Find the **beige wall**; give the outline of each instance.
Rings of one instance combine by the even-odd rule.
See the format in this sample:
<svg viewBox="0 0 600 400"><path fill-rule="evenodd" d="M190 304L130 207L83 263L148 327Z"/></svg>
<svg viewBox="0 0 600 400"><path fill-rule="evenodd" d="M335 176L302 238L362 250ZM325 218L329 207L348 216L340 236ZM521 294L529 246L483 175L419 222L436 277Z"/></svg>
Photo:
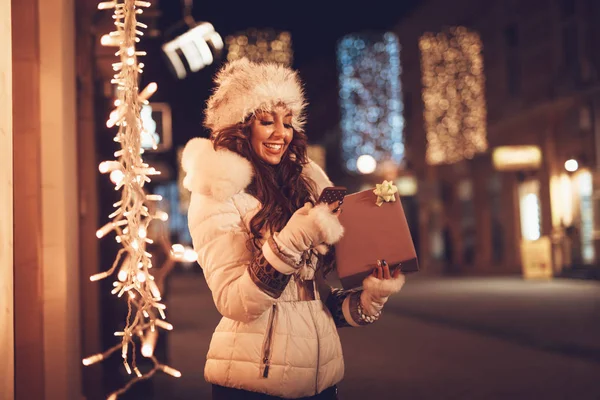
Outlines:
<svg viewBox="0 0 600 400"><path fill-rule="evenodd" d="M41 201L39 65L39 36L37 14L37 0L12 0L13 96L13 153L14 249L15 371L15 397L19 399L44 399L43 309Z"/></svg>
<svg viewBox="0 0 600 400"><path fill-rule="evenodd" d="M13 205L12 198L13 194L12 177L12 87L11 36L11 0L0 0L0 216L0 279L0 355L0 400L14 400L14 347L13 318L14 314L13 295Z"/></svg>
<svg viewBox="0 0 600 400"><path fill-rule="evenodd" d="M15 387L15 396L19 399L52 399L81 400L81 361L79 319L79 292L77 172L77 153L74 48L75 44L73 0L12 0L12 41L13 89L14 229Z"/></svg>
<svg viewBox="0 0 600 400"><path fill-rule="evenodd" d="M43 256L45 389L46 399L79 399L81 360L80 362L78 235L77 168L77 151L75 88L75 64L74 51L75 41L73 0L56 0L51 2L39 0L40 83L42 210L42 242Z"/></svg>

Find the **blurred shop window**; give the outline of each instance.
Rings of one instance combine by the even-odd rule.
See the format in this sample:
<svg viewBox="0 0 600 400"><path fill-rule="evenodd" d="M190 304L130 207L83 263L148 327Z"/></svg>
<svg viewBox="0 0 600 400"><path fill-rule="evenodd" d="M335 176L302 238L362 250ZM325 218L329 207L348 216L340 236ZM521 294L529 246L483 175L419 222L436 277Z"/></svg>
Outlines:
<svg viewBox="0 0 600 400"><path fill-rule="evenodd" d="M179 189L177 181L171 181L156 186L153 193L162 196L163 200L159 202L159 208L169 214L168 225L169 235L173 243L189 244L192 242L188 227L187 214L181 210L179 203Z"/></svg>
<svg viewBox="0 0 600 400"><path fill-rule="evenodd" d="M458 183L457 190L457 196L460 202L461 218L461 223L460 223L463 242L463 259L466 265L470 265L474 264L475 256L476 234L475 219L475 206L473 196L473 182L469 179L463 179Z"/></svg>
<svg viewBox="0 0 600 400"><path fill-rule="evenodd" d="M169 104L165 103L150 103L141 106L140 115L142 120L141 147L148 152L164 152L170 150L172 146L172 129L171 110Z"/></svg>
<svg viewBox="0 0 600 400"><path fill-rule="evenodd" d="M440 195L440 202L439 207L435 208L436 213L434 214L437 219L435 221L432 216L431 222L439 221L439 238L435 238L441 243L442 251L439 258L445 260L447 266L452 266L454 259L454 251L452 239L451 223L452 223L447 211L445 212L442 210L451 210L454 201L453 186L446 182L442 182L439 189ZM438 205L437 201L435 204Z"/></svg>
<svg viewBox="0 0 600 400"><path fill-rule="evenodd" d="M488 183L488 190L490 202L492 230L491 234L492 248L492 260L495 265L499 265L503 262L504 248L504 239L503 234L504 230L502 222L502 183L500 174L496 172L492 176Z"/></svg>
<svg viewBox="0 0 600 400"><path fill-rule="evenodd" d="M541 235L541 211L539 194L540 188L540 184L538 180L531 180L520 183L519 187L519 197L520 213L521 231L523 240L534 241L539 239Z"/></svg>
<svg viewBox="0 0 600 400"><path fill-rule="evenodd" d="M577 177L577 183L580 201L580 224L581 256L584 264L592 264L595 259L594 236L594 225L593 204L592 197L593 191L592 174L588 171L581 171Z"/></svg>

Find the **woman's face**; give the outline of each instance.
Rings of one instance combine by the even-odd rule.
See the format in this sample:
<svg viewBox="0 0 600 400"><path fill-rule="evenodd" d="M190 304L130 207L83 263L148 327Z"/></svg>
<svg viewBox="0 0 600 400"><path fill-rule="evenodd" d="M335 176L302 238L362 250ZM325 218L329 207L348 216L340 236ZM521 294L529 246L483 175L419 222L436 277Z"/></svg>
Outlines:
<svg viewBox="0 0 600 400"><path fill-rule="evenodd" d="M259 158L271 165L278 165L281 161L293 137L292 120L292 113L284 107L279 106L274 108L271 112L257 112L253 121L250 127L251 131L250 140L253 151L257 154Z"/></svg>

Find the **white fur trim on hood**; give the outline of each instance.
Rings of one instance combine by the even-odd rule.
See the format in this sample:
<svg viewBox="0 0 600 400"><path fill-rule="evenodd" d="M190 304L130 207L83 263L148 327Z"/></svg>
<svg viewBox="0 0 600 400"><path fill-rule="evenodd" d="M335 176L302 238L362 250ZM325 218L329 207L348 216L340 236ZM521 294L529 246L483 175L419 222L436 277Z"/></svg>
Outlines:
<svg viewBox="0 0 600 400"><path fill-rule="evenodd" d="M211 140L200 138L194 138L189 141L185 147L182 156L182 166L186 174L183 183L184 187L191 191L211 196L220 201L224 201L244 189L250 184L253 174L253 169L249 161L241 156L228 150L215 151Z"/></svg>
<svg viewBox="0 0 600 400"><path fill-rule="evenodd" d="M186 145L183 151L181 163L186 175L183 180L183 186L190 191L211 196L219 201L223 201L244 190L250 183L254 173L252 165L248 160L234 152L224 149L215 151L212 140L202 138L193 138ZM326 186L332 186L324 171L312 161L307 164L302 173L316 183L318 195Z"/></svg>
<svg viewBox="0 0 600 400"><path fill-rule="evenodd" d="M292 127L298 131L303 131L304 122L304 110L306 106L303 89L297 73L291 69L282 65L271 63L255 63L244 58L227 63L218 73L215 78L216 87L213 94L208 100L205 115L205 126L213 132L244 121L248 116L259 110L269 111L278 104L282 104L292 112Z"/></svg>

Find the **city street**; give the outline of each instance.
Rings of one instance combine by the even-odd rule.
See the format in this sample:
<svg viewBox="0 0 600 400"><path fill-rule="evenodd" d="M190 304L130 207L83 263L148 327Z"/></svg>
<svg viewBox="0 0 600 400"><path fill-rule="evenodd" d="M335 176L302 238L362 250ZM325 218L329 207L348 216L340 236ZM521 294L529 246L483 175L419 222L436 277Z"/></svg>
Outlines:
<svg viewBox="0 0 600 400"><path fill-rule="evenodd" d="M574 280L525 281L518 277L502 278L429 278L414 276L409 278L404 288L386 307L384 316L376 325L365 328L340 330L346 362L346 377L339 386L341 400L370 399L600 399L600 283ZM170 320L176 328L169 336L168 351L170 365L181 370L183 377L177 380L161 375L155 376L155 395L157 399L185 400L210 398L210 386L203 380L203 366L211 334L219 319L203 277L199 274L173 274L170 283L168 302Z"/></svg>

